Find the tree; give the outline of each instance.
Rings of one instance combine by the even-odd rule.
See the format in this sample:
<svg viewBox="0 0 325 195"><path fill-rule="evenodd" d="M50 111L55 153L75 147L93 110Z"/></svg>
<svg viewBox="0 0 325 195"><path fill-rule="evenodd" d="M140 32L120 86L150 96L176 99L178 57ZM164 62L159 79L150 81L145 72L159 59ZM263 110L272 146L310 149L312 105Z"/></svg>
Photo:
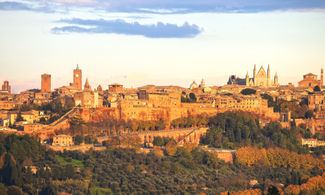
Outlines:
<svg viewBox="0 0 325 195"><path fill-rule="evenodd" d="M23 116L22 118L21 112L18 112L16 120L17 122L22 121L24 121Z"/></svg>
<svg viewBox="0 0 325 195"><path fill-rule="evenodd" d="M9 186L8 189L7 194L10 195L23 195L23 193L20 187L13 185L11 186Z"/></svg>
<svg viewBox="0 0 325 195"><path fill-rule="evenodd" d="M245 95L249 95L256 94L256 90L250 88L246 88L242 90L241 93L241 94Z"/></svg>
<svg viewBox="0 0 325 195"><path fill-rule="evenodd" d="M165 144L163 138L159 136L156 136L155 138L154 136L153 145L158 146L163 146Z"/></svg>
<svg viewBox="0 0 325 195"><path fill-rule="evenodd" d="M314 117L313 111L311 110L309 110L305 112L305 118L309 118L307 119L312 118Z"/></svg>
<svg viewBox="0 0 325 195"><path fill-rule="evenodd" d="M189 96L191 102L196 102L197 100L197 99L194 93L190 93Z"/></svg>
<svg viewBox="0 0 325 195"><path fill-rule="evenodd" d="M80 135L76 135L74 138L74 143L75 145L79 145L84 142L84 137Z"/></svg>
<svg viewBox="0 0 325 195"><path fill-rule="evenodd" d="M8 185L14 185L21 186L22 184L22 178L21 171L23 170L18 170L16 163L13 160L13 156L9 154L7 154L5 158L5 166L3 170L4 170L3 177L4 175L5 183Z"/></svg>
<svg viewBox="0 0 325 195"><path fill-rule="evenodd" d="M261 97L264 99L268 100L268 107L275 107L276 106L276 102L274 102L273 97L267 94L261 94Z"/></svg>
<svg viewBox="0 0 325 195"><path fill-rule="evenodd" d="M40 195L56 195L57 193L57 191L54 186L50 184L51 185L48 185L44 187L43 188L41 192L40 191Z"/></svg>
<svg viewBox="0 0 325 195"><path fill-rule="evenodd" d="M314 91L317 92L321 91L320 87L317 85L314 87Z"/></svg>
<svg viewBox="0 0 325 195"><path fill-rule="evenodd" d="M0 195L6 195L8 190L7 189L5 185L1 183L0 184Z"/></svg>
<svg viewBox="0 0 325 195"><path fill-rule="evenodd" d="M174 156L176 154L177 150L177 143L173 140L172 140L168 143L167 143L165 148L167 155L172 156Z"/></svg>

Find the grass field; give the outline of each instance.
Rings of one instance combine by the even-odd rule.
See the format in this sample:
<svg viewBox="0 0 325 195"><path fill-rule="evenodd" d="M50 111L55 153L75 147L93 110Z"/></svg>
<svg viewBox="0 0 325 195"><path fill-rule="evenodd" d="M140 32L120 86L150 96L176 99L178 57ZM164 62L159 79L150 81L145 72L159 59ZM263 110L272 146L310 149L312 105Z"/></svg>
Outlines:
<svg viewBox="0 0 325 195"><path fill-rule="evenodd" d="M70 162L64 158L60 156L56 155L56 159L62 164L65 165L69 164L75 167L84 168L84 163L83 165L82 161L74 159L70 160L72 161Z"/></svg>

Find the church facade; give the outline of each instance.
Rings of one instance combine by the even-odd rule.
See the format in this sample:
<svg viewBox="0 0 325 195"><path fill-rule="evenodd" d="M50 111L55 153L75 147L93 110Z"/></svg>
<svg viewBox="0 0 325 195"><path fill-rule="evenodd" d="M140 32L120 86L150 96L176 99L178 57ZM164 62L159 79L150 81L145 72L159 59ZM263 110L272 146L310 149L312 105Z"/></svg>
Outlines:
<svg viewBox="0 0 325 195"><path fill-rule="evenodd" d="M279 85L278 80L278 76L276 72L273 81L270 77L270 69L269 65L266 73L265 69L262 65L257 73L256 70L256 65L254 65L253 73L253 77L251 79L249 76L248 71L245 78L239 78L234 75L231 75L227 83L229 85L244 85L248 87L261 87L265 88L274 87L278 87Z"/></svg>

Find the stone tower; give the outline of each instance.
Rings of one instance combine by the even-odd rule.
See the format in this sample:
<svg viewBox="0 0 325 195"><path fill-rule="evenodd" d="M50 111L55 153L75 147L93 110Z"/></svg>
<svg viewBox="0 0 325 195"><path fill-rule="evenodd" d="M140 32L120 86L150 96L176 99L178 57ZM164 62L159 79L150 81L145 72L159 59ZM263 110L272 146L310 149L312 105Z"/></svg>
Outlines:
<svg viewBox="0 0 325 195"><path fill-rule="evenodd" d="M7 91L10 95L11 91L11 86L9 85L9 81L4 81L3 85L2 86L2 91Z"/></svg>
<svg viewBox="0 0 325 195"><path fill-rule="evenodd" d="M82 70L80 69L79 68L78 64L76 69L74 69L73 74L73 86L80 90L82 89Z"/></svg>
<svg viewBox="0 0 325 195"><path fill-rule="evenodd" d="M270 87L270 67L268 64L267 75L267 87Z"/></svg>
<svg viewBox="0 0 325 195"><path fill-rule="evenodd" d="M41 91L42 93L46 93L51 91L51 75L47 74L42 74L41 77Z"/></svg>
<svg viewBox="0 0 325 195"><path fill-rule="evenodd" d="M253 74L254 86L256 86L255 77L256 79L256 64L254 65Z"/></svg>
<svg viewBox="0 0 325 195"><path fill-rule="evenodd" d="M321 72L320 85L320 89L322 89L323 85L323 69L322 67Z"/></svg>
<svg viewBox="0 0 325 195"><path fill-rule="evenodd" d="M88 81L88 78L86 78L86 81L84 86L84 90L89 90L87 91L91 90L91 87Z"/></svg>
<svg viewBox="0 0 325 195"><path fill-rule="evenodd" d="M249 75L247 71L246 78L246 86L249 86Z"/></svg>
<svg viewBox="0 0 325 195"><path fill-rule="evenodd" d="M278 86L278 77L277 73L275 73L274 80L274 85L277 86Z"/></svg>

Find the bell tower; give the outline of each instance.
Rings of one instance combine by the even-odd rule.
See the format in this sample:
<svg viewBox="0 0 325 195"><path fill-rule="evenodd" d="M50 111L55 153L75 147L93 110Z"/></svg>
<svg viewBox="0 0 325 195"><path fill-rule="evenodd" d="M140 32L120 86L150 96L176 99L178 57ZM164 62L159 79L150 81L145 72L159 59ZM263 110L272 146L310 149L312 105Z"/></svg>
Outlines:
<svg viewBox="0 0 325 195"><path fill-rule="evenodd" d="M321 68L321 72L320 85L320 89L322 89L323 85L323 68Z"/></svg>
<svg viewBox="0 0 325 195"><path fill-rule="evenodd" d="M83 70L79 69L78 63L76 69L73 70L73 86L80 90L82 90L82 71Z"/></svg>

